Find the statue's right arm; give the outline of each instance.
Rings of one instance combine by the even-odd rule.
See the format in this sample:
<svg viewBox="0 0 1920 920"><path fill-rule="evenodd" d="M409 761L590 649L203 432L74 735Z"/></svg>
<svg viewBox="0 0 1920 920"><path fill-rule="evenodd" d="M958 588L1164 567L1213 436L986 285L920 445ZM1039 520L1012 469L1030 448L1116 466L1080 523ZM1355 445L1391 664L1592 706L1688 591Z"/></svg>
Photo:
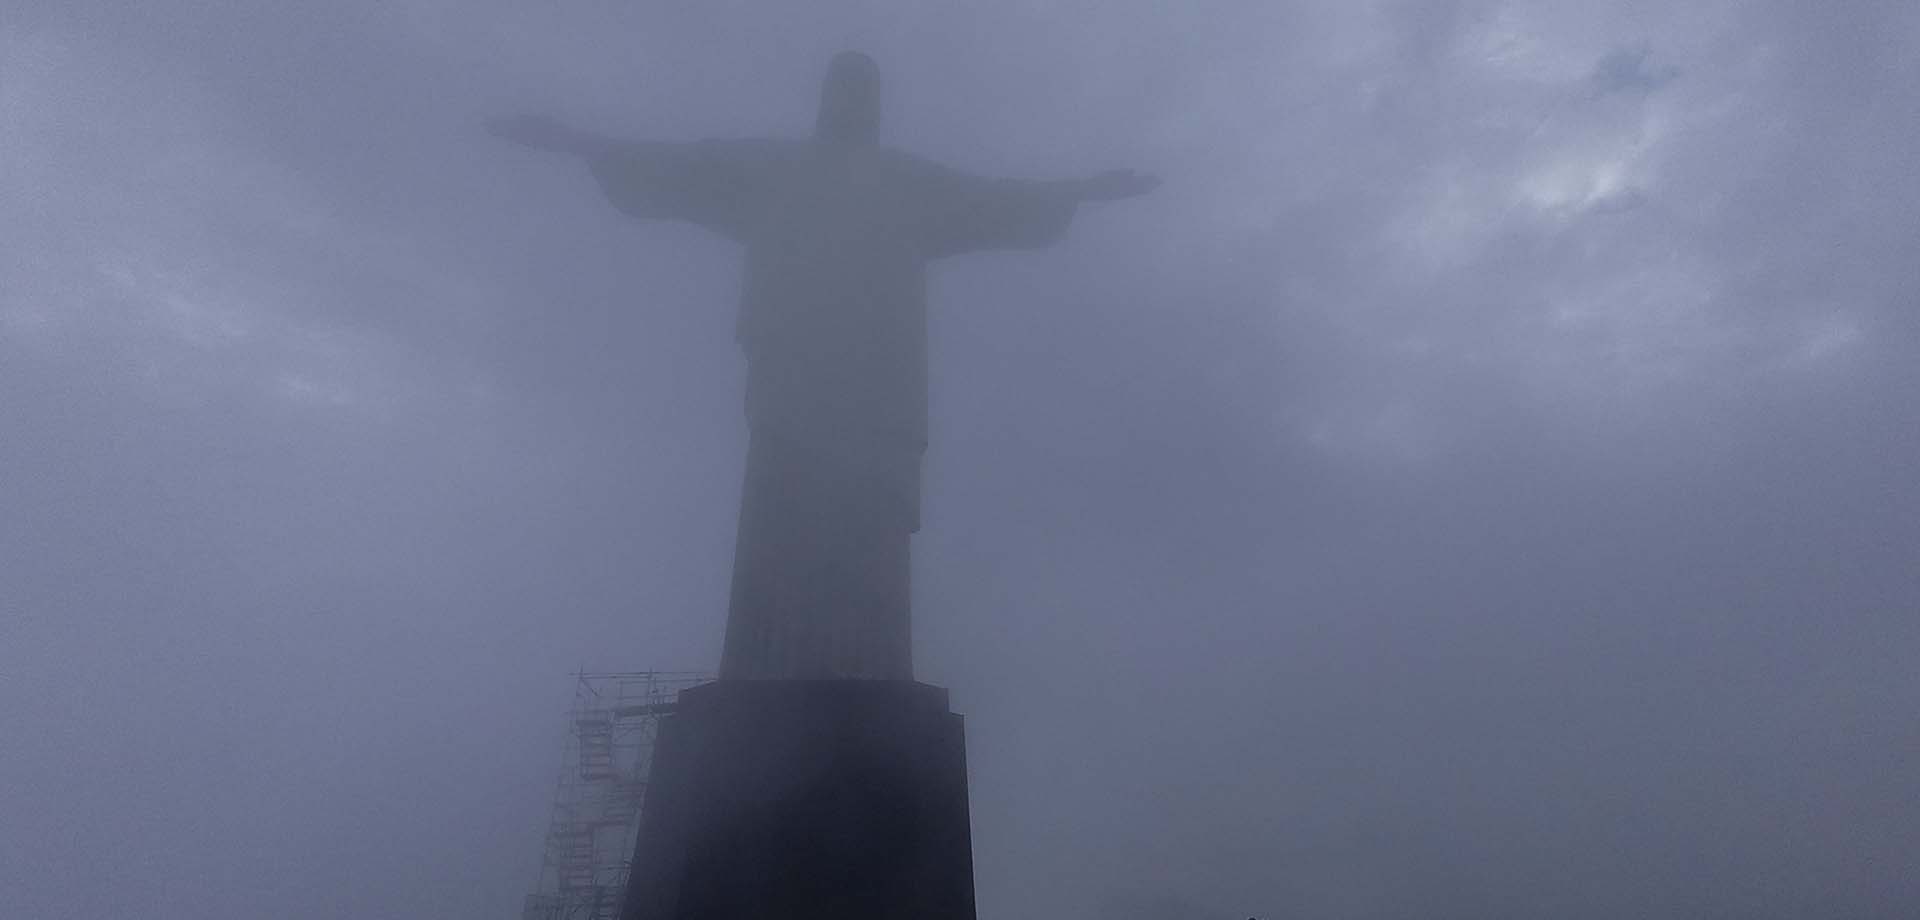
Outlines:
<svg viewBox="0 0 1920 920"><path fill-rule="evenodd" d="M1056 192L1077 202L1113 201L1143 195L1159 187L1160 181L1158 177L1138 173L1128 168L1108 171L1087 179L1063 180L1050 184Z"/></svg>
<svg viewBox="0 0 1920 920"><path fill-rule="evenodd" d="M699 224L736 239L742 239L754 221L770 183L790 154L790 145L768 140L712 140L687 143L632 141L576 130L544 116L519 116L490 122L489 129L493 134L526 147L581 157L613 205L629 216L645 219L680 219Z"/></svg>
<svg viewBox="0 0 1920 920"><path fill-rule="evenodd" d="M635 145L613 138L568 127L555 119L542 115L520 115L492 120L488 124L488 131L495 136L535 150L571 154L593 160L616 154Z"/></svg>

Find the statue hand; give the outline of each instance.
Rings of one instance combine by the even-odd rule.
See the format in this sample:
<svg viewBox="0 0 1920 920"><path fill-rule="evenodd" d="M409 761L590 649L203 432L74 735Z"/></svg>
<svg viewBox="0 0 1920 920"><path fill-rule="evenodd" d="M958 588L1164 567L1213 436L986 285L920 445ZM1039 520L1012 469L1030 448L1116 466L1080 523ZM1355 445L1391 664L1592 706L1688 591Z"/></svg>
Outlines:
<svg viewBox="0 0 1920 920"><path fill-rule="evenodd" d="M574 132L556 120L542 115L519 115L489 120L487 127L489 134L535 149L570 153L574 148Z"/></svg>
<svg viewBox="0 0 1920 920"><path fill-rule="evenodd" d="M1115 200L1139 196L1151 191L1160 184L1160 179L1128 169L1107 171L1081 183L1081 197L1085 200Z"/></svg>

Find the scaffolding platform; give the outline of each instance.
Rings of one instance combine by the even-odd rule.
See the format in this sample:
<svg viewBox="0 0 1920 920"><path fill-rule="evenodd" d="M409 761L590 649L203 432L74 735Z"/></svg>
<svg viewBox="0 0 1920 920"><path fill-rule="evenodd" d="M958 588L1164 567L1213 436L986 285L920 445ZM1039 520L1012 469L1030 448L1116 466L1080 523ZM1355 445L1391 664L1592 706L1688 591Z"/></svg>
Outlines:
<svg viewBox="0 0 1920 920"><path fill-rule="evenodd" d="M538 878L524 904L521 920L617 920L628 878L661 719L675 710L680 691L711 681L713 675L697 672L650 671L621 673L578 673L568 720L569 726Z"/></svg>

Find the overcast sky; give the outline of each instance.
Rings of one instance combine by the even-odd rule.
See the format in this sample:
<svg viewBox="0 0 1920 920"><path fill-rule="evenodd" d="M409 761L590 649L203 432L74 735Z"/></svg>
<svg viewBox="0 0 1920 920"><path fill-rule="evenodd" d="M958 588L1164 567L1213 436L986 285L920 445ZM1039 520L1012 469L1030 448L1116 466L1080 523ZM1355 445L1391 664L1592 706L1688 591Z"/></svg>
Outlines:
<svg viewBox="0 0 1920 920"><path fill-rule="evenodd" d="M540 110L604 132L669 140L806 132L828 56L858 47L884 68L890 143L976 173L1051 179L1131 166L1166 177L1150 199L1085 209L1053 250L956 258L933 273L933 442L915 562L917 663L967 713L981 918L1888 918L1920 914L1920 258L1920 7L1908 2L905 2L364 0L292 4L0 0L0 914L152 918L514 918L536 871L573 669L710 669L717 661L745 439L734 323L738 253L695 228L623 219L575 165L500 145L478 129L489 115Z"/></svg>

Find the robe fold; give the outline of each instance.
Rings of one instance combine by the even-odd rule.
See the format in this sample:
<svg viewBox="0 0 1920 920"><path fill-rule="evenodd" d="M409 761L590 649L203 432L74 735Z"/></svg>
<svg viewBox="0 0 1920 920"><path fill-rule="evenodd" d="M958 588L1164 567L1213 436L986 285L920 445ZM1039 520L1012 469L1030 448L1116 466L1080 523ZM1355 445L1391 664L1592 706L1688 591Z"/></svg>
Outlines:
<svg viewBox="0 0 1920 920"><path fill-rule="evenodd" d="M1073 217L1074 202L1048 183L975 177L888 148L780 140L715 140L682 144L634 143L592 159L591 170L614 206L636 218L684 220L709 229L745 246L745 276L735 334L748 362L746 409L750 438L721 678L911 678L909 540L919 526L921 460L927 440L927 261L978 250L1045 247L1061 237Z"/></svg>

